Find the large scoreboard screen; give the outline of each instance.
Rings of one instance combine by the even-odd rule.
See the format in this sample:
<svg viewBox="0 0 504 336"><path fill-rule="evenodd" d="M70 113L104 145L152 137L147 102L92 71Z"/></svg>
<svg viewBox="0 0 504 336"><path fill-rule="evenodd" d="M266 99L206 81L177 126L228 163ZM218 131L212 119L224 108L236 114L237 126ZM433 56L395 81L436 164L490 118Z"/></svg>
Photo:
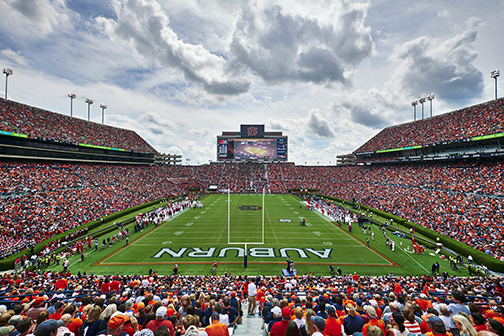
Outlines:
<svg viewBox="0 0 504 336"><path fill-rule="evenodd" d="M217 161L232 160L274 160L287 161L287 136L282 136L282 132L261 132L254 132L259 136L263 135L261 138L257 137L252 137L248 134L244 136L240 136L240 132L223 132L222 136L217 137ZM245 127L242 124L242 129ZM264 125L260 125L263 127L264 130ZM243 134L243 129L241 133Z"/></svg>

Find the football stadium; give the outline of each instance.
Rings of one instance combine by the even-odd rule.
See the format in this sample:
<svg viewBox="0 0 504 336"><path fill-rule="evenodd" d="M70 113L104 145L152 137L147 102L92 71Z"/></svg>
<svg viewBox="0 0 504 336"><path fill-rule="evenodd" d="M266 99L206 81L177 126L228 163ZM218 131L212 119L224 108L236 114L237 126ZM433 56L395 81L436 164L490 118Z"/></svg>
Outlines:
<svg viewBox="0 0 504 336"><path fill-rule="evenodd" d="M170 326L186 330L176 317L192 312L202 320L201 328L212 324L212 312L227 309L231 334L261 334L261 324L292 317L296 306L321 313L345 319L349 308L338 309L343 299L369 321L379 308L397 307L396 301L424 311L462 295L477 316L490 312L498 320L503 315L501 306L492 307L502 294L503 251L502 238L502 176L504 99L498 99L414 122L387 127L334 166L302 166L288 161L289 137L281 132L266 132L263 125L241 125L241 130L217 135L217 161L202 165L178 165L179 157L161 155L135 132L83 120L1 99L2 187L1 239L2 303L17 315L31 313L37 307L81 307L94 298L114 309L134 312L142 323L127 326L130 333L147 326L149 315L164 305L175 319ZM242 316L229 313L229 298L236 305ZM278 306L284 309L269 319L265 313ZM405 132L420 135L406 138ZM441 124L446 132L437 132ZM425 321L424 333L430 330Z"/></svg>
<svg viewBox="0 0 504 336"><path fill-rule="evenodd" d="M504 336L504 99L498 89L503 56L504 1L271 0L209 1L145 0L1 0L0 60L6 92L0 97L0 336Z"/></svg>

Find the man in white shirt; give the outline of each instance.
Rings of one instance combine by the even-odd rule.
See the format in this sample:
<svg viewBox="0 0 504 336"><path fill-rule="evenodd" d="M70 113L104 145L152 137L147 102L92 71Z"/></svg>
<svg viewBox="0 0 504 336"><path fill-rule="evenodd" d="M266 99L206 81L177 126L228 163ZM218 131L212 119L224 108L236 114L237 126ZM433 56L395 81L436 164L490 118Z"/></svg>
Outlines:
<svg viewBox="0 0 504 336"><path fill-rule="evenodd" d="M286 282L285 287L284 285L285 290L290 292L291 291L293 290L293 287L291 283L290 282Z"/></svg>
<svg viewBox="0 0 504 336"><path fill-rule="evenodd" d="M255 281L251 281L248 286L248 315L254 315L254 313L256 306L256 301L257 289L255 283Z"/></svg>

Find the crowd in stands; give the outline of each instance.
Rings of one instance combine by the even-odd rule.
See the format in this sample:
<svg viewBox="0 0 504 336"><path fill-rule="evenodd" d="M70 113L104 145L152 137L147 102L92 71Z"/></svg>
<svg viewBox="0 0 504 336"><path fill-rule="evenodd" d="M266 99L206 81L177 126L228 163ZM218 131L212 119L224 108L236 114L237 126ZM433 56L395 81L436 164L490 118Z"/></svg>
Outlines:
<svg viewBox="0 0 504 336"><path fill-rule="evenodd" d="M41 162L3 161L0 165L0 243L0 257L6 256L92 220L147 202L184 193L184 191L166 179L164 167L136 166L68 164Z"/></svg>
<svg viewBox="0 0 504 336"><path fill-rule="evenodd" d="M295 166L291 163L265 164L249 163L231 164L217 163L201 166L146 166L136 167L113 165L96 165L31 162L3 162L0 166L0 224L1 242L0 255L4 256L86 222L123 209L166 196L184 194L186 188L207 190L210 185L233 192L262 192L262 188L274 193L286 193L293 189L314 189L324 194L358 202L402 217L458 240L495 257L504 259L504 211L503 207L504 187L504 165L502 161L465 160L458 163L417 163L405 165L389 165L362 167Z"/></svg>
<svg viewBox="0 0 504 336"><path fill-rule="evenodd" d="M25 134L30 138L53 140L65 143L94 145L108 147L142 153L147 153L156 154L155 149L136 133L132 131L91 122L21 104L0 99L0 131L11 132Z"/></svg>
<svg viewBox="0 0 504 336"><path fill-rule="evenodd" d="M447 113L430 118L404 124L389 127L384 129L354 152L358 153L371 152L380 150L398 148L464 139L490 134L504 132L504 99L501 99Z"/></svg>
<svg viewBox="0 0 504 336"><path fill-rule="evenodd" d="M217 185L232 192L243 192L247 190L244 181L248 182L248 175L242 176L237 166L254 167L256 179L265 171L266 189L274 193L286 193L293 189L314 189L324 194L358 202L402 217L456 239L497 258L504 258L503 232L504 212L502 199L504 195L504 165L502 161L465 160L457 163L416 163L405 165L389 165L362 167L295 166L291 163L265 164L249 163L232 164L212 163L205 174L196 179L203 191L210 185ZM181 168L167 168L167 174L176 174ZM186 170L201 169L186 166ZM197 174L185 173L189 177ZM248 170L242 170L248 174Z"/></svg>
<svg viewBox="0 0 504 336"><path fill-rule="evenodd" d="M327 277L303 275L285 278L281 276L261 277L233 276L225 273L220 276L199 276L159 275L151 269L148 275L118 275L110 276L64 273L33 273L26 271L18 275L1 275L0 282L0 330L2 334L46 336L56 335L56 329L63 326L62 333L85 336L107 335L122 336L228 335L227 327L239 327L242 319L259 314L263 321L263 329L266 335L324 335L387 336L415 334L453 336L453 328L460 329L460 336L504 336L502 297L504 284L502 278L460 278L446 274L426 277L362 276L355 274ZM48 332L48 324L58 325ZM285 333L289 329L297 331L293 333Z"/></svg>

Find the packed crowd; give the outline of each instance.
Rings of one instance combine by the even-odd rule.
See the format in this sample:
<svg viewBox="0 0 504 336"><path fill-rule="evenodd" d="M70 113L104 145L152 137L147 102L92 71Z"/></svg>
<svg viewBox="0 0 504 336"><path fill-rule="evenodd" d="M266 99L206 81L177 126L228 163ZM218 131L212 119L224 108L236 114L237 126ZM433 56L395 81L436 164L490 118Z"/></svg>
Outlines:
<svg viewBox="0 0 504 336"><path fill-rule="evenodd" d="M489 134L499 133L504 131L504 98L499 100L486 103L443 114L435 117L390 127L384 129L354 152L361 153L393 148L400 148L404 147L471 138L477 136Z"/></svg>
<svg viewBox="0 0 504 336"><path fill-rule="evenodd" d="M26 271L18 275L4 275L0 277L0 332L5 336L11 332L15 335L53 336L62 334L86 336L106 335L123 336L228 335L228 328L240 324L246 309L248 317L258 314L262 318L264 335L305 335L406 336L410 333L416 334L454 336L454 327L464 336L504 336L502 297L504 284L502 278L458 278L447 274L431 277L395 277L391 276L365 277L354 274L326 277L305 275L285 278L281 276L251 278L226 274L219 276L199 276L159 275L151 269L148 275L106 276L64 273L49 273L37 274Z"/></svg>
<svg viewBox="0 0 504 336"><path fill-rule="evenodd" d="M504 130L504 99L501 99L451 112L430 118L386 128L355 151L357 153L371 152L379 150L398 148L471 138L478 136L503 132Z"/></svg>
<svg viewBox="0 0 504 336"><path fill-rule="evenodd" d="M0 99L0 131L12 132L26 134L30 138L37 138L42 139L55 140L66 143L76 144L80 143L114 148L143 153L156 153L155 149L133 131L104 125L79 119L13 102Z"/></svg>
<svg viewBox="0 0 504 336"><path fill-rule="evenodd" d="M315 189L324 194L358 202L402 217L456 239L495 257L504 259L503 213L504 181L503 161L466 160L458 163L415 164L360 167L295 166L291 163L265 164L248 163L232 164L214 163L203 166L146 166L136 167L112 165L96 165L23 162L3 162L0 166L0 227L0 255L5 256L52 236L96 218L155 199L185 193L185 188L206 190L213 185L232 192L262 191L263 186L269 192L286 193L293 189Z"/></svg>
<svg viewBox="0 0 504 336"><path fill-rule="evenodd" d="M397 215L458 240L504 261L504 252L502 224L504 220L502 174L502 163L485 163L478 165L440 164L434 165L384 166L361 169L356 167L339 169L335 180L320 180L310 186L319 189L321 193L350 200Z"/></svg>
<svg viewBox="0 0 504 336"><path fill-rule="evenodd" d="M495 257L504 259L504 249L502 224L504 219L503 199L504 195L504 165L502 161L465 160L457 163L416 163L405 165L396 165L359 167L296 166L292 163L266 164L245 163L237 164L225 164L213 163L207 167L203 174L195 178L195 183L205 191L209 185L217 185L221 188L233 192L244 192L243 181L249 181L248 175L239 175L240 169L247 171L253 168L239 168L235 166L254 167L254 178L259 178L262 173L268 190L274 193L286 193L293 189L312 189L324 194L358 202L402 217L456 239ZM167 168L167 174L174 176L179 172L180 168ZM186 176L194 177L199 174L188 172L195 168L185 166Z"/></svg>
<svg viewBox="0 0 504 336"><path fill-rule="evenodd" d="M164 167L103 165L99 164L94 165L7 161L0 164L0 240L0 256L4 257L92 220L147 202L184 193L184 191L167 180Z"/></svg>

